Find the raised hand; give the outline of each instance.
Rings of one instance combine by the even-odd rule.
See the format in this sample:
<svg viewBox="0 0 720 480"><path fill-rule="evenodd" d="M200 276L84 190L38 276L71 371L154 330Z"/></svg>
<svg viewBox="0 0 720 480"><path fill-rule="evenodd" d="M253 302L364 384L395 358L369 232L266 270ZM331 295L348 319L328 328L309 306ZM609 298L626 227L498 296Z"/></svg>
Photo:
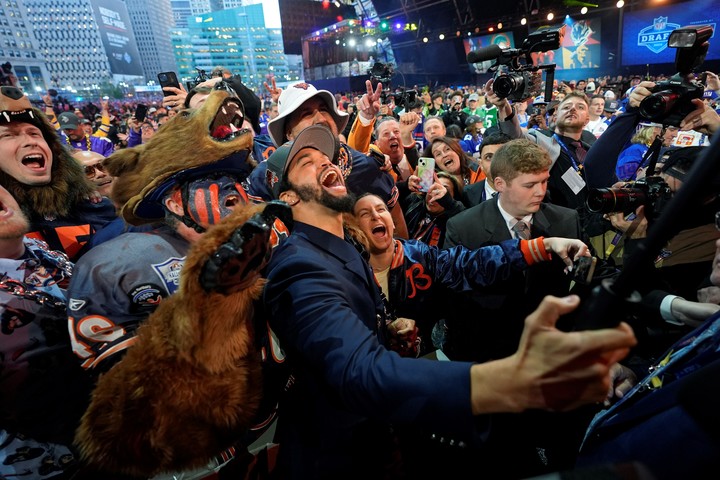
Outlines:
<svg viewBox="0 0 720 480"><path fill-rule="evenodd" d="M271 98L273 103L277 103L280 96L282 92L282 88L277 87L275 78L274 76L270 78L271 83L264 82L264 86L267 91L271 94Z"/></svg>
<svg viewBox="0 0 720 480"><path fill-rule="evenodd" d="M356 106L360 114L367 120L371 120L380 112L381 106L380 100L382 91L382 84L378 83L376 88L374 91L370 80L366 80L367 93L359 100Z"/></svg>

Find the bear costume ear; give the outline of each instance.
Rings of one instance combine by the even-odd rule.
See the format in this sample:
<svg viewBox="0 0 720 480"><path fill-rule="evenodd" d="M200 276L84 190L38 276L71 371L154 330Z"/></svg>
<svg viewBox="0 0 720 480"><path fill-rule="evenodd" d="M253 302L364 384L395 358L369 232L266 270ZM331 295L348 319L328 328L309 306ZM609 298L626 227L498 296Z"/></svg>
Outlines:
<svg viewBox="0 0 720 480"><path fill-rule="evenodd" d="M135 175L129 174L142 168L140 160L145 146L141 145L136 147L123 149L114 153L103 161L108 173L114 177L111 199L115 205L122 206L126 204L128 200L139 192L147 182L147 179L140 175Z"/></svg>
<svg viewBox="0 0 720 480"><path fill-rule="evenodd" d="M140 145L135 147L122 149L117 151L103 161L103 164L111 176L116 177L136 169L141 154L144 149L144 145Z"/></svg>

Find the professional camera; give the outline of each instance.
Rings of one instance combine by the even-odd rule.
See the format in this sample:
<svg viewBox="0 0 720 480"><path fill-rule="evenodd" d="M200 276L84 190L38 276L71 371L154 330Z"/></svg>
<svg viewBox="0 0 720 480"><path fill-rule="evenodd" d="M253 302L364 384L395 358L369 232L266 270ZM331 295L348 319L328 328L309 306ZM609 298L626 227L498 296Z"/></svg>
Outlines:
<svg viewBox="0 0 720 480"><path fill-rule="evenodd" d="M368 72L368 73L373 81L378 82L385 84L389 84L393 75L393 69L392 65L379 62L376 62L373 66Z"/></svg>
<svg viewBox="0 0 720 480"><path fill-rule="evenodd" d="M546 85L545 98L551 98L554 75L556 64L534 65L530 53L537 52L544 52L558 49L564 32L564 26L557 29L541 29L529 35L523 42L520 49L502 48L498 45L493 45L470 52L467 56L468 62L475 63L494 59L495 63L488 70L496 72L494 79L493 92L501 98L507 98L512 101L524 101L542 93L542 70L546 70ZM520 63L523 58L525 63Z"/></svg>
<svg viewBox="0 0 720 480"><path fill-rule="evenodd" d="M641 205L645 205L645 214L648 219L656 219L673 194L672 190L660 176L651 176L636 181L627 183L623 187L617 188L589 189L586 203L589 211L597 213L612 213L621 212L627 214L633 212Z"/></svg>
<svg viewBox="0 0 720 480"><path fill-rule="evenodd" d="M392 65L376 62L368 72L374 88L379 83L383 83L383 90L380 98L381 104L387 104L388 97L391 96L398 107L405 108L410 104L414 102L417 97L417 91L413 90L407 90L402 86L393 93L389 93L391 88L391 80L394 73Z"/></svg>
<svg viewBox="0 0 720 480"><path fill-rule="evenodd" d="M651 121L668 125L679 126L682 120L695 109L691 99L701 99L704 91L704 86L699 82L695 81L693 71L703 63L709 47L708 39L713 35L713 27L709 25L702 26L684 27L674 30L668 38L668 47L677 49L675 60L675 66L678 72L666 81L658 82L652 90L653 93L640 102L639 109L640 114Z"/></svg>
<svg viewBox="0 0 720 480"><path fill-rule="evenodd" d="M210 78L203 69L196 67L197 75L193 81L187 81L186 84L187 90L188 92L194 88L194 87Z"/></svg>

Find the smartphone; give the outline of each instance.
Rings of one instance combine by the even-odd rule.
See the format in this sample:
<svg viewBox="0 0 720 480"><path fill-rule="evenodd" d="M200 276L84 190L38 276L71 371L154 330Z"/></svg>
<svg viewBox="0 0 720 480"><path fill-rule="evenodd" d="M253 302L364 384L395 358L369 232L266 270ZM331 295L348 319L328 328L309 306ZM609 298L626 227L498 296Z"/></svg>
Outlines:
<svg viewBox="0 0 720 480"><path fill-rule="evenodd" d="M142 123L145 120L147 111L147 106L143 104L138 104L136 108L134 116L138 123Z"/></svg>
<svg viewBox="0 0 720 480"><path fill-rule="evenodd" d="M420 179L420 186L419 188L421 192L428 192L430 188L434 182L434 178L435 162L434 158L428 157L420 157L418 160L417 175Z"/></svg>
<svg viewBox="0 0 720 480"><path fill-rule="evenodd" d="M178 81L177 76L175 72L170 71L168 72L162 72L157 75L157 77L162 90L163 87L174 87L180 89L180 85ZM174 95L174 93L163 90L163 96Z"/></svg>
<svg viewBox="0 0 720 480"><path fill-rule="evenodd" d="M103 96L102 99L105 100L109 100L109 96Z"/></svg>

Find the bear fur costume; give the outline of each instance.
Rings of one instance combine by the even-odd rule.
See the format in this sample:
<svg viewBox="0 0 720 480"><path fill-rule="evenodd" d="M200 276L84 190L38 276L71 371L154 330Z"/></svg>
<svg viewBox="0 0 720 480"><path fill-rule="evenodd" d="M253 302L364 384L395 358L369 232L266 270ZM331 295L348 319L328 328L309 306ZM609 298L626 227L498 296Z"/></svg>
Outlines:
<svg viewBox="0 0 720 480"><path fill-rule="evenodd" d="M253 320L253 302L260 297L264 282L259 273L269 259L271 228L275 215L258 212L285 209L280 216L290 217L289 207L272 203L265 205L245 205L211 228L192 246L182 271L179 290L161 304L138 330L137 341L117 364L99 378L89 406L77 431L75 442L88 469L148 478L162 472L175 472L200 467L241 438L254 419L262 396L261 357L254 343ZM200 109L180 114L167 124L145 145L116 153L105 161L111 174L117 176L113 196L127 222L140 223L158 220L137 214L138 205L188 167L209 165L238 151L252 149L252 137L249 131L235 132L221 141L211 138L219 124L233 119L221 114L232 98L224 91L214 91Z"/></svg>

